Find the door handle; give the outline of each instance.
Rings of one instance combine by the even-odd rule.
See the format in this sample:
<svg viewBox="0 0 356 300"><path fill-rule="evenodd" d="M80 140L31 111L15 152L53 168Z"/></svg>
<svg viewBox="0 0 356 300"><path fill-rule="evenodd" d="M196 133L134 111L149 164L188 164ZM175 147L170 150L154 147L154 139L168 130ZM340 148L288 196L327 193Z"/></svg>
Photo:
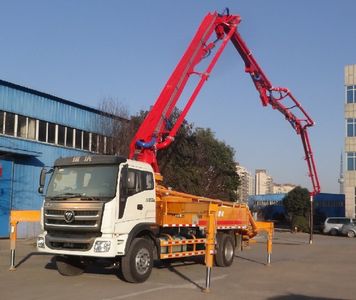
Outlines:
<svg viewBox="0 0 356 300"><path fill-rule="evenodd" d="M138 204L137 207L138 210L142 210L143 209L143 205L142 204Z"/></svg>

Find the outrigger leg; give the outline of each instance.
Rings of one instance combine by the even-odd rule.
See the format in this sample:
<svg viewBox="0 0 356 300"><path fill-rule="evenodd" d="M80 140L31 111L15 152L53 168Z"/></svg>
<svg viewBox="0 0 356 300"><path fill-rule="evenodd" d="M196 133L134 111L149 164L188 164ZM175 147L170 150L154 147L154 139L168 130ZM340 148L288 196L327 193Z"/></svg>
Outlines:
<svg viewBox="0 0 356 300"><path fill-rule="evenodd" d="M215 251L215 247L216 227L216 213L219 207L215 204L209 204L208 222L206 238L206 250L205 254L206 274L206 285L203 291L207 293L210 292L211 277L211 273Z"/></svg>

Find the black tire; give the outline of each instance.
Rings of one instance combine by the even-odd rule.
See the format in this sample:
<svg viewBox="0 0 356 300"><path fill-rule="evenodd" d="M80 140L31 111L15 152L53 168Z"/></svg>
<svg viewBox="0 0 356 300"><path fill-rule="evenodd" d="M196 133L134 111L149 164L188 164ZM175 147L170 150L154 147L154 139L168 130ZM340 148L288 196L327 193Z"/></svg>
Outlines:
<svg viewBox="0 0 356 300"><path fill-rule="evenodd" d="M330 235L333 236L337 236L338 234L338 230L334 228L330 230Z"/></svg>
<svg viewBox="0 0 356 300"><path fill-rule="evenodd" d="M220 267L226 267L230 266L233 262L234 258L235 250L234 240L233 240L232 236L224 233L218 233L217 236L217 244L215 258L215 264Z"/></svg>
<svg viewBox="0 0 356 300"><path fill-rule="evenodd" d="M76 256L56 256L55 259L56 265L59 273L64 276L75 276L80 275L83 273L85 269L85 265L82 261L80 257Z"/></svg>
<svg viewBox="0 0 356 300"><path fill-rule="evenodd" d="M355 236L355 232L351 230L350 229L347 233L347 237L352 238L356 237Z"/></svg>
<svg viewBox="0 0 356 300"><path fill-rule="evenodd" d="M120 269L121 271L121 275L126 282L138 283L146 281L149 277L151 273L153 264L153 248L152 244L148 239L141 238L134 239L129 248L128 252L121 260L121 265Z"/></svg>

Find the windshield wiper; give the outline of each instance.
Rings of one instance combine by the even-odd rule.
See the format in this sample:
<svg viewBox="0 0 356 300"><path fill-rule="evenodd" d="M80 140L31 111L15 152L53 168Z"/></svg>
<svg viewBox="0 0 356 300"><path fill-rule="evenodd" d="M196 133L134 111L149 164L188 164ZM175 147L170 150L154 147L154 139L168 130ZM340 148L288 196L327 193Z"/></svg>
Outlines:
<svg viewBox="0 0 356 300"><path fill-rule="evenodd" d="M97 197L90 196L86 195L82 195L81 198L81 200L95 200L93 201L98 200L100 199Z"/></svg>
<svg viewBox="0 0 356 300"><path fill-rule="evenodd" d="M70 198L80 198L80 200L99 200L99 198L87 195L86 195L83 193L75 193L68 192L60 194L52 197L52 199L57 199L62 200Z"/></svg>
<svg viewBox="0 0 356 300"><path fill-rule="evenodd" d="M72 198L81 197L82 195L81 193L77 193L65 192L67 193L57 194L58 195L51 197L54 199L63 199Z"/></svg>

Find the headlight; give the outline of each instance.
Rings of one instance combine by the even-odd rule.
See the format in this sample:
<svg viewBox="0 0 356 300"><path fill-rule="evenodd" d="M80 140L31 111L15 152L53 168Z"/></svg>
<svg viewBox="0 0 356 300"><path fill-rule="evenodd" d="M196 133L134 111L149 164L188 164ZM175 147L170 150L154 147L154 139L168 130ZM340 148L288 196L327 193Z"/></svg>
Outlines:
<svg viewBox="0 0 356 300"><path fill-rule="evenodd" d="M43 237L38 237L37 240L37 247L40 248L45 248L45 241Z"/></svg>
<svg viewBox="0 0 356 300"><path fill-rule="evenodd" d="M109 241L96 241L94 245L94 252L108 252L110 250L111 242Z"/></svg>

